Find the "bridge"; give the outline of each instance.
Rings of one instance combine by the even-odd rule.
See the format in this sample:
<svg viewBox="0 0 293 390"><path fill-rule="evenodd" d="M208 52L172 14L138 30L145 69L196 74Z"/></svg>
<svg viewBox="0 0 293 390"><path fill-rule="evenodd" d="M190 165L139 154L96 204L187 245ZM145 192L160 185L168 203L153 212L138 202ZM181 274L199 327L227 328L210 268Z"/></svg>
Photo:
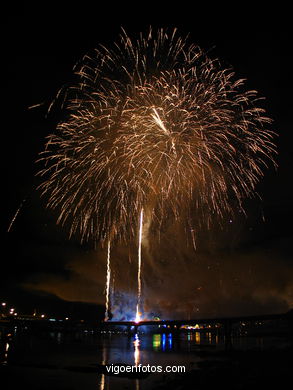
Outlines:
<svg viewBox="0 0 293 390"><path fill-rule="evenodd" d="M125 326L129 334L138 332L139 327L144 326L157 326L155 327L163 326L168 327L168 332L179 332L183 325L187 326L206 325L211 325L215 326L218 325L222 330L225 337L225 343L228 348L231 344L232 328L233 324L252 322L259 322L279 320L285 320L288 324L288 329L289 335L292 339L293 333L293 310L289 311L290 312L279 314L257 315L230 317L208 318L181 320L143 320L138 322L134 321L106 321L102 323L103 329L118 326Z"/></svg>
<svg viewBox="0 0 293 390"><path fill-rule="evenodd" d="M138 322L136 321L111 321L113 320L103 322L103 326L120 326L133 327L137 328L141 326L161 326L166 325L172 328L180 328L184 325L188 325L193 326L203 324L219 324L224 325L228 323L233 324L233 323L244 322L262 321L284 319L291 319L293 316L293 312L291 311L287 313L278 314L258 315L245 316L231 317L207 318L198 319L178 320L142 320Z"/></svg>

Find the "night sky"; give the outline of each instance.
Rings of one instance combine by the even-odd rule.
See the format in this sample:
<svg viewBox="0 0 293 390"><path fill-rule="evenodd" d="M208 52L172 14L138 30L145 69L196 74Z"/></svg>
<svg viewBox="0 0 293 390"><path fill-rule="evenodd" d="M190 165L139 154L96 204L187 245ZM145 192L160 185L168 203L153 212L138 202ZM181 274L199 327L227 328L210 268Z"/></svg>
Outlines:
<svg viewBox="0 0 293 390"><path fill-rule="evenodd" d="M103 305L103 292L105 280L105 250L90 243L80 244L77 238L68 239L68 229L55 225L56 215L46 208L36 189L39 180L34 176L40 167L35 162L45 143L45 137L51 133L62 116L62 111L57 107L47 116L47 109L62 85L73 82L73 66L86 53L101 43L108 46L117 38L121 26L131 33L145 31L148 26L178 28L182 35L190 34L190 40L208 52L211 58L219 58L224 67L233 67L237 78L247 78L246 89L255 89L266 98L262 104L273 121L271 127L278 135L277 172L271 165L257 189L263 201L253 200L247 202L247 218L241 216L225 223L223 229L216 228L200 234L196 253L186 241L180 227L173 225L163 234L160 245L151 245L144 267L144 297L146 311L168 317L185 317L266 313L288 311L293 305L292 218L292 122L291 118L292 62L292 34L282 15L276 14L274 19L261 18L267 23L259 23L257 16L241 19L230 17L210 20L201 12L162 12L145 12L143 16L138 10L112 10L103 8L96 15L76 10L74 17L38 10L34 14L28 11L15 15L12 11L3 17L1 29L2 75L2 175L1 232L2 246L0 288L0 300L11 302L25 312L37 307L52 312L65 302L84 302ZM116 311L123 302L125 309L135 298L136 275L135 270L135 247L125 245L113 249L113 261L115 265ZM19 207L21 208L9 232L7 232L12 219ZM280 28L276 29L279 19L284 22ZM95 310L101 314L104 308L100 306Z"/></svg>

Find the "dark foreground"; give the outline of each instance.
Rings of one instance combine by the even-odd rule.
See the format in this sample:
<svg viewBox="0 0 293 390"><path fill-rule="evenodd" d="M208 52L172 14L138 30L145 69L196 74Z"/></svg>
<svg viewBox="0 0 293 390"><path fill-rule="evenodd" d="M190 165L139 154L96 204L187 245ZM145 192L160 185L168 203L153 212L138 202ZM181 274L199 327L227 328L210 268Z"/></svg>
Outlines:
<svg viewBox="0 0 293 390"><path fill-rule="evenodd" d="M204 389L228 389L247 389L251 390L258 389L280 389L291 388L293 376L293 367L292 363L293 351L292 347L285 350L272 349L268 351L247 351L227 352L208 357L208 359L198 363L199 368L179 376L170 380L166 378L166 382L161 384L156 388L163 390L168 389L172 390L187 389L195 389L199 390ZM224 360L217 360L220 356Z"/></svg>
<svg viewBox="0 0 293 390"><path fill-rule="evenodd" d="M91 364L75 365L67 365L65 360L62 366L39 363L31 364L1 364L0 369L1 382L9 384L9 388L17 389L42 390L49 389L60 390L91 389L148 389L170 390L189 389L247 389L280 389L291 388L293 375L292 363L293 349L289 347L283 348L273 347L268 350L262 351L251 350L247 351L198 351L199 360L194 368L183 374L175 374L158 377L149 383L142 378L138 383L126 378L121 383L121 377L115 386L115 381L105 388L97 378L106 371L100 366ZM158 374L149 374L155 376Z"/></svg>

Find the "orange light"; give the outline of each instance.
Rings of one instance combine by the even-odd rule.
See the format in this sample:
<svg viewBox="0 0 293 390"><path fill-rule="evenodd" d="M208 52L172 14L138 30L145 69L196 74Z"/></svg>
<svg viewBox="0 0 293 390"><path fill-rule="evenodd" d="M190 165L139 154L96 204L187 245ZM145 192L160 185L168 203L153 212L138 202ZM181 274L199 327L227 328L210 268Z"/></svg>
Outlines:
<svg viewBox="0 0 293 390"><path fill-rule="evenodd" d="M138 313L136 314L135 323L139 323L141 320L140 313Z"/></svg>

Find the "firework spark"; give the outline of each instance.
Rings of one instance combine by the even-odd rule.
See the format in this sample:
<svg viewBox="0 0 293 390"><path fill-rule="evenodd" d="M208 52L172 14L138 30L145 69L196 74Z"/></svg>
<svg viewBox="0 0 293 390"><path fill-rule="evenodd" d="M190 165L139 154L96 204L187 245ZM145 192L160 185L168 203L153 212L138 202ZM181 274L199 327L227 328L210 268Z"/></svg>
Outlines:
<svg viewBox="0 0 293 390"><path fill-rule="evenodd" d="M67 119L59 124L55 134L50 135L42 158L47 165L39 172L43 179L40 190L48 196L48 207L59 210L58 222L69 222L71 233L79 233L82 239L109 240L134 238L138 229L139 214L143 208L147 209L158 227L169 217L187 221L190 231L194 232L202 222L208 224L216 217L222 217L225 212L232 212L233 208L242 209L243 198L254 196L256 185L269 161L273 161L275 149L272 132L265 127L271 120L265 116L264 109L258 107L257 91L242 91L244 80L235 80L231 70L221 68L218 62L210 59L196 46L179 37L176 30L169 33L163 30L154 33L151 29L145 37L141 34L137 40L133 40L123 31L118 42L111 49L101 46L91 55L86 55L75 69L80 83L61 92L67 112Z"/></svg>

